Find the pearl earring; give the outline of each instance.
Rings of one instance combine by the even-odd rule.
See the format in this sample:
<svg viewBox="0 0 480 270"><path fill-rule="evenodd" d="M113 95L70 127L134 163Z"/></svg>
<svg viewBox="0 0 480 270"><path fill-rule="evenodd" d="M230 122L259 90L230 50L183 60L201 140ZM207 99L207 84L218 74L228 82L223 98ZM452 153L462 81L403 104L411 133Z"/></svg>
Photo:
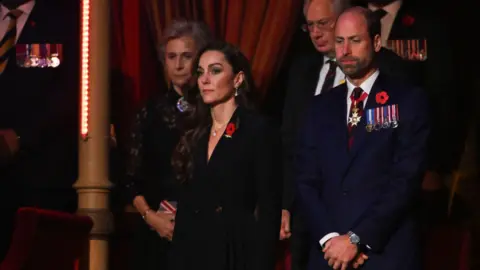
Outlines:
<svg viewBox="0 0 480 270"><path fill-rule="evenodd" d="M235 96L238 96L238 88L235 88Z"/></svg>

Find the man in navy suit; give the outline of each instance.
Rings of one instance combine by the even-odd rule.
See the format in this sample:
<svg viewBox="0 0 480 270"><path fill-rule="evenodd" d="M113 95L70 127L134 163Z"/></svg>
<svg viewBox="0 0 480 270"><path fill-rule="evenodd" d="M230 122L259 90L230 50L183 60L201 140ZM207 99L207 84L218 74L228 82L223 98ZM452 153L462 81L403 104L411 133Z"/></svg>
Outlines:
<svg viewBox="0 0 480 270"><path fill-rule="evenodd" d="M304 125L299 133L295 156L294 167L300 202L306 215L313 242L317 243L310 251L309 269L346 269L352 266L356 268L363 264L363 269L406 269L410 270L421 269L415 219L413 211L425 169L426 142L429 132L429 120L427 98L423 91L390 78L380 72L377 67L376 57L381 48L380 23L368 9L357 7L347 10L338 18L335 31L336 39L336 58L347 78L346 83L340 85L323 95L315 96L307 112Z"/></svg>

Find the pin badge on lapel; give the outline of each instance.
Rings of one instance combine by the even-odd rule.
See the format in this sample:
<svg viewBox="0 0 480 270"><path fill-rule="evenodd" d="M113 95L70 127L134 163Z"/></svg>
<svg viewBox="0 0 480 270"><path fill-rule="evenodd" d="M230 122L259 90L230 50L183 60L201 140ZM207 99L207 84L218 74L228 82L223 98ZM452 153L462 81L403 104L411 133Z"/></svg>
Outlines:
<svg viewBox="0 0 480 270"><path fill-rule="evenodd" d="M389 97L386 91L382 91L376 94L376 100L377 104L379 104L383 105L388 101Z"/></svg>
<svg viewBox="0 0 480 270"><path fill-rule="evenodd" d="M403 16L402 21L403 25L409 27L413 25L415 21L415 18L412 16L407 14Z"/></svg>
<svg viewBox="0 0 480 270"><path fill-rule="evenodd" d="M225 137L230 138L232 138L233 133L236 131L236 125L233 123L229 123L226 128L225 133Z"/></svg>

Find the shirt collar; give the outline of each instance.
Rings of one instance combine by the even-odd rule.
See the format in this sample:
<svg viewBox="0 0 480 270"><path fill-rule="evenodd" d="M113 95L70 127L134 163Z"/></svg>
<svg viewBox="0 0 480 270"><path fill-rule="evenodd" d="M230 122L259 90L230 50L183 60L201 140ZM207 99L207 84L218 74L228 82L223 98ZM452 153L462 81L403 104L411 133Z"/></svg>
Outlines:
<svg viewBox="0 0 480 270"><path fill-rule="evenodd" d="M379 75L379 70L377 69L374 73L369 76L359 87L366 93L369 95L374 84ZM348 95L349 96L351 95L353 91L357 86L353 85L347 78L346 83L347 83Z"/></svg>
<svg viewBox="0 0 480 270"><path fill-rule="evenodd" d="M389 14L396 16L396 15L401 7L403 0L397 0L383 7L383 9ZM370 2L368 5L369 10L375 11L379 9L378 7L373 5Z"/></svg>
<svg viewBox="0 0 480 270"><path fill-rule="evenodd" d="M323 63L325 64L329 61L331 60L332 61L336 62L336 59L334 58L330 58L326 56L323 56Z"/></svg>
<svg viewBox="0 0 480 270"><path fill-rule="evenodd" d="M22 11L23 14L30 15L33 9L35 4L35 0L31 0L19 6L17 9ZM0 4L0 18L5 19L7 15L10 10L2 4Z"/></svg>

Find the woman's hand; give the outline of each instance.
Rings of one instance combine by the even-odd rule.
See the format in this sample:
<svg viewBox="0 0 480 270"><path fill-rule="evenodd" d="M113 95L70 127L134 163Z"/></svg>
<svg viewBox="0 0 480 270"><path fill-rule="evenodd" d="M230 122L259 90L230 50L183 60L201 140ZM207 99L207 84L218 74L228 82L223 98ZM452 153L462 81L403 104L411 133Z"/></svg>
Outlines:
<svg viewBox="0 0 480 270"><path fill-rule="evenodd" d="M152 228L156 230L161 237L165 238L170 241L172 240L175 223L175 215L170 213L149 211L145 216L145 220Z"/></svg>
<svg viewBox="0 0 480 270"><path fill-rule="evenodd" d="M280 240L285 240L291 237L290 223L291 215L290 217L290 212L287 210L283 209L282 212L281 221L280 236Z"/></svg>

